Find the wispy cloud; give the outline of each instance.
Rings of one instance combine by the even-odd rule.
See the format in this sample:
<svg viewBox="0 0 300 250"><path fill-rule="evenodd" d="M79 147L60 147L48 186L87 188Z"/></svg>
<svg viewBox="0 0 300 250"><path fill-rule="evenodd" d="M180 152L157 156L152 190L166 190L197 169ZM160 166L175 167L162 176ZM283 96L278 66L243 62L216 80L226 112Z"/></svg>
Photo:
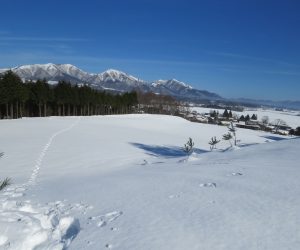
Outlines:
<svg viewBox="0 0 300 250"><path fill-rule="evenodd" d="M0 41L20 42L28 41L33 42L83 42L90 41L89 39L81 38L75 38L57 37L28 37L10 36L2 36L1 38L0 36Z"/></svg>

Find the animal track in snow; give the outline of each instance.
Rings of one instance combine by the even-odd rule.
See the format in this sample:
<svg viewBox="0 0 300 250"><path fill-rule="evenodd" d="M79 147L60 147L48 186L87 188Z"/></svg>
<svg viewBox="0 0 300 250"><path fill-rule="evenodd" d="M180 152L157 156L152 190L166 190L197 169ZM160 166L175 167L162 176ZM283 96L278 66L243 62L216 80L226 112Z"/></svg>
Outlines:
<svg viewBox="0 0 300 250"><path fill-rule="evenodd" d="M208 182L210 183L203 183L198 186L203 187L216 188L217 186L217 184L213 182L212 183Z"/></svg>
<svg viewBox="0 0 300 250"><path fill-rule="evenodd" d="M94 221L98 221L97 224L98 227L103 227L107 225L109 223L115 220L123 214L123 212L121 211L112 211L114 212L105 213L107 214L97 216L89 217L90 220Z"/></svg>
<svg viewBox="0 0 300 250"><path fill-rule="evenodd" d="M172 194L168 196L169 199L180 198L182 193L181 191L179 194Z"/></svg>
<svg viewBox="0 0 300 250"><path fill-rule="evenodd" d="M39 172L44 158L47 152L53 141L57 136L70 130L80 121L80 118L78 119L68 127L60 130L55 133L51 136L46 144L42 150L39 156L36 161L36 163L33 170L29 180L27 184L27 186L35 184L37 176Z"/></svg>
<svg viewBox="0 0 300 250"><path fill-rule="evenodd" d="M233 176L240 176L244 174L238 172L234 172L230 174Z"/></svg>

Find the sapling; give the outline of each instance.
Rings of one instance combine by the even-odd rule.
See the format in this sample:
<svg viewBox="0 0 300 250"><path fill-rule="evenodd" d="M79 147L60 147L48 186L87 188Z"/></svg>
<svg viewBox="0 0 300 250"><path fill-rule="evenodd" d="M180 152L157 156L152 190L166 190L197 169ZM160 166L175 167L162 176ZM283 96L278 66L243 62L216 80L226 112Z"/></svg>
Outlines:
<svg viewBox="0 0 300 250"><path fill-rule="evenodd" d="M231 139L233 138L232 134L229 132L226 134L224 134L222 139L226 141L229 141L230 145L231 148L232 146Z"/></svg>
<svg viewBox="0 0 300 250"><path fill-rule="evenodd" d="M236 128L234 126L232 122L231 122L228 127L229 131L230 132L231 132L234 138L234 144L236 147L237 142L236 133Z"/></svg>
<svg viewBox="0 0 300 250"><path fill-rule="evenodd" d="M184 144L183 150L189 157L190 153L191 155L193 151L194 143L192 139L193 138L189 138L186 144Z"/></svg>
<svg viewBox="0 0 300 250"><path fill-rule="evenodd" d="M11 179L10 178L6 178L2 181L0 181L0 192L2 190L11 184ZM0 158L5 154L2 152L0 152Z"/></svg>
<svg viewBox="0 0 300 250"><path fill-rule="evenodd" d="M216 145L221 141L219 140L218 139L217 141L216 136L215 136L211 138L211 141L209 141L210 147L211 152L213 149L216 149Z"/></svg>

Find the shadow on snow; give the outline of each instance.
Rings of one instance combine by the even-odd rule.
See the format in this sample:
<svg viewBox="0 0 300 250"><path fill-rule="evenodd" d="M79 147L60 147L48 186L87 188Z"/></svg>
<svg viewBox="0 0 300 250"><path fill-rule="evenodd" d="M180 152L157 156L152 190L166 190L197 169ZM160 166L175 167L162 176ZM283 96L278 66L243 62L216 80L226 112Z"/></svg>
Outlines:
<svg viewBox="0 0 300 250"><path fill-rule="evenodd" d="M140 149L144 150L149 155L157 157L164 157L168 158L175 157L182 157L186 156L186 153L184 152L182 147L168 146L149 145L138 143L129 143L133 146ZM203 153L210 152L208 151L195 148L194 151L194 152L198 154Z"/></svg>
<svg viewBox="0 0 300 250"><path fill-rule="evenodd" d="M262 137L270 140L277 141L286 140L290 138L284 138L276 136L270 135L266 136L262 136Z"/></svg>

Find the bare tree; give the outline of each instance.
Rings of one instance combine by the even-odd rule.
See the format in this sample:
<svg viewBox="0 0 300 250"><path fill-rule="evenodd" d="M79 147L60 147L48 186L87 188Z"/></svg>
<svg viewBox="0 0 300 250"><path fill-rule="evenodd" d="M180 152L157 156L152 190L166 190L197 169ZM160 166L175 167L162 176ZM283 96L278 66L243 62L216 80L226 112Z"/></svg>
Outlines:
<svg viewBox="0 0 300 250"><path fill-rule="evenodd" d="M280 127L280 126L284 126L287 125L285 121L281 119L277 119L272 122L273 127L274 125L275 133L278 133L278 131Z"/></svg>
<svg viewBox="0 0 300 250"><path fill-rule="evenodd" d="M263 116L261 119L262 124L266 126L267 124L268 126L269 121L269 117L267 116Z"/></svg>

